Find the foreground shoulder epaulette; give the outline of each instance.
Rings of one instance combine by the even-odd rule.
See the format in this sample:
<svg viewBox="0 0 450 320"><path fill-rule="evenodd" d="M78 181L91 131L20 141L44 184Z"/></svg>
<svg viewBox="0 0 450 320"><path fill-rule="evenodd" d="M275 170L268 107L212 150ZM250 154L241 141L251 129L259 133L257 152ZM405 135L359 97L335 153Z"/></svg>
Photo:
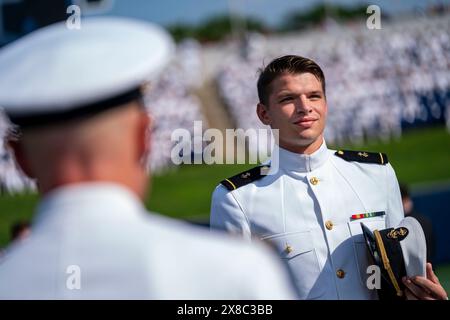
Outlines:
<svg viewBox="0 0 450 320"><path fill-rule="evenodd" d="M248 170L226 179L220 182L224 186L231 191L255 181L260 179L265 176L264 172L266 172L269 168L268 164L267 165L259 166Z"/></svg>
<svg viewBox="0 0 450 320"><path fill-rule="evenodd" d="M383 153L368 152L362 151L340 150L335 152L335 155L347 161L353 161L365 163L373 163L383 165L387 165L385 164L389 163L387 155Z"/></svg>

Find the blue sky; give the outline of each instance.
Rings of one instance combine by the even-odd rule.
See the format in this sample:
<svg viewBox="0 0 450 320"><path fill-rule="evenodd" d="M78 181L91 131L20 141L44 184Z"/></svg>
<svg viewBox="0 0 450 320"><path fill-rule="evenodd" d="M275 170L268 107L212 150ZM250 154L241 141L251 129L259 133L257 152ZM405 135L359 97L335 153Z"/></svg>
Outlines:
<svg viewBox="0 0 450 320"><path fill-rule="evenodd" d="M231 6L235 12L248 15L259 17L271 25L278 24L289 11L307 8L318 3L325 2L320 0L114 0L114 6L110 14L130 16L156 22L165 25L179 22L190 23L198 23L207 18L213 15L229 12ZM353 0L328 0L327 3L337 3L346 5L367 4L367 3L380 5L382 11L385 10L390 13L423 8L430 4L443 3L449 4L450 1L425 0Z"/></svg>

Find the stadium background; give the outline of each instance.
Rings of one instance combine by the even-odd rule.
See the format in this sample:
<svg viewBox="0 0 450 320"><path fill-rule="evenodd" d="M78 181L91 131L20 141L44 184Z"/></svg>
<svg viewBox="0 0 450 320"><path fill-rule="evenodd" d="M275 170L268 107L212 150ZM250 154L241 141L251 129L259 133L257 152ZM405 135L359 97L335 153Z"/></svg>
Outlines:
<svg viewBox="0 0 450 320"><path fill-rule="evenodd" d="M221 179L247 169L252 165L173 165L169 157L172 149L171 132L177 128L185 128L192 132L194 120L203 120L203 129L216 128L223 131L227 128L261 128L255 115L257 69L272 58L283 54L294 53L311 57L323 66L327 80L327 94L330 111L326 136L330 147L387 152L400 181L410 186L416 210L432 219L436 239L436 262L438 276L450 293L450 154L450 4L446 1L421 1L394 11L386 1L370 1L381 6L382 30L369 30L366 25L368 3L357 1L307 1L307 6L286 11L282 19L277 22L263 16L230 0L222 13L210 16L196 23L179 21L164 24L177 41L176 57L146 97L148 108L157 121L152 141L154 153L148 164L155 176L145 204L151 211L207 225L211 192ZM0 46L5 44L39 27L67 18L66 7L74 2L81 6L83 15L114 15L137 16L125 6L144 6L142 1L90 1L2 0L0 4ZM38 198L34 191L34 183L19 172L6 148L2 146L0 152L0 247L6 247L10 240L10 227L18 221L30 221ZM0 113L0 136L4 136L8 123ZM204 1L188 1L194 8ZM155 20L141 12L137 17ZM247 153L255 151L255 146L248 145Z"/></svg>

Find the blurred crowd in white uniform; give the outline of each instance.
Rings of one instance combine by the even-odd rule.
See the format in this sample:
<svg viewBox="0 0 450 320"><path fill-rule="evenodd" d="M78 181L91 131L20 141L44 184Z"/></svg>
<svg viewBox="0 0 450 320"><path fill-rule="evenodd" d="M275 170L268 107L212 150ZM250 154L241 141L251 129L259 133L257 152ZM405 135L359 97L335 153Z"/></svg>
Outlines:
<svg viewBox="0 0 450 320"><path fill-rule="evenodd" d="M172 131L178 128L185 128L192 133L194 120L203 120L199 98L190 92L201 84L201 75L199 71L201 63L201 48L199 44L191 39L177 45L176 58L156 83L150 84L148 92L145 96L145 104L154 121L151 145L152 151L151 156L148 160L148 166L154 172L160 171L172 164L170 156L174 142L170 141ZM35 189L35 183L18 170L10 153L2 142L0 144L0 193L12 193ZM0 108L0 140L4 138L9 129L9 124Z"/></svg>
<svg viewBox="0 0 450 320"><path fill-rule="evenodd" d="M268 38L258 34L250 34L242 47L219 62L221 66L215 76L219 93L238 128L246 129L263 127L256 115L255 108L258 101L256 87L258 70L275 57L287 54L297 54L314 59L324 70L327 84L327 97L329 109L326 133L327 142L339 144L344 141L362 142L369 137L387 139L401 135L402 127L445 120L450 131L450 19L443 18L424 18L402 21L383 25L381 30L369 30L364 28L336 27L326 32L318 31L275 36ZM185 128L193 134L193 121L204 120L199 99L191 92L202 85L203 74L202 46L194 40L186 40L178 45L176 58L157 82L152 84L145 98L146 105L154 119L151 158L147 160L154 173L163 170L172 164L170 156L174 142L170 139L174 129ZM36 187L34 183L18 171L8 151L0 143L0 192L16 192ZM0 109L0 139L6 134L8 125Z"/></svg>
<svg viewBox="0 0 450 320"><path fill-rule="evenodd" d="M220 94L228 108L237 126L245 129L263 127L255 113L255 107L258 101L256 87L258 69L276 57L288 54L296 54L311 58L317 62L325 72L327 96L329 110L326 134L327 141L337 143L345 141L363 142L367 137L385 139L401 136L402 127L445 120L450 131L450 20L422 18L418 21L407 20L383 25L381 30L371 30L363 28L341 27L325 32L317 31L280 37L265 38L260 35L252 35L247 39L244 54L230 57L216 77Z"/></svg>
<svg viewBox="0 0 450 320"><path fill-rule="evenodd" d="M145 97L145 104L154 119L154 126L152 143L151 147L153 151L149 160L148 166L152 169L152 172L157 172L171 165L171 151L175 142L171 141L171 135L174 130L180 128L187 129L193 135L193 125L194 121L202 121L204 120L201 110L201 103L197 96L191 93L191 91L201 85L201 47L195 40L187 40L178 45L177 50L177 56L175 60L160 77L157 83L150 87L149 93Z"/></svg>

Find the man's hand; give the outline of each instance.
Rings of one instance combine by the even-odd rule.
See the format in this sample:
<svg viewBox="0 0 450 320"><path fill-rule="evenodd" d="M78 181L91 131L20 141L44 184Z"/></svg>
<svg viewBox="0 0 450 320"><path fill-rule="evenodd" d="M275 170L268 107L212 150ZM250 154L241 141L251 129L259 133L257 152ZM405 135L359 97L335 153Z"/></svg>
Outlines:
<svg viewBox="0 0 450 320"><path fill-rule="evenodd" d="M427 278L418 276L411 278L404 277L402 280L406 287L405 294L408 300L449 300L446 292L440 283L439 280L433 271L431 263L427 263L426 270Z"/></svg>

